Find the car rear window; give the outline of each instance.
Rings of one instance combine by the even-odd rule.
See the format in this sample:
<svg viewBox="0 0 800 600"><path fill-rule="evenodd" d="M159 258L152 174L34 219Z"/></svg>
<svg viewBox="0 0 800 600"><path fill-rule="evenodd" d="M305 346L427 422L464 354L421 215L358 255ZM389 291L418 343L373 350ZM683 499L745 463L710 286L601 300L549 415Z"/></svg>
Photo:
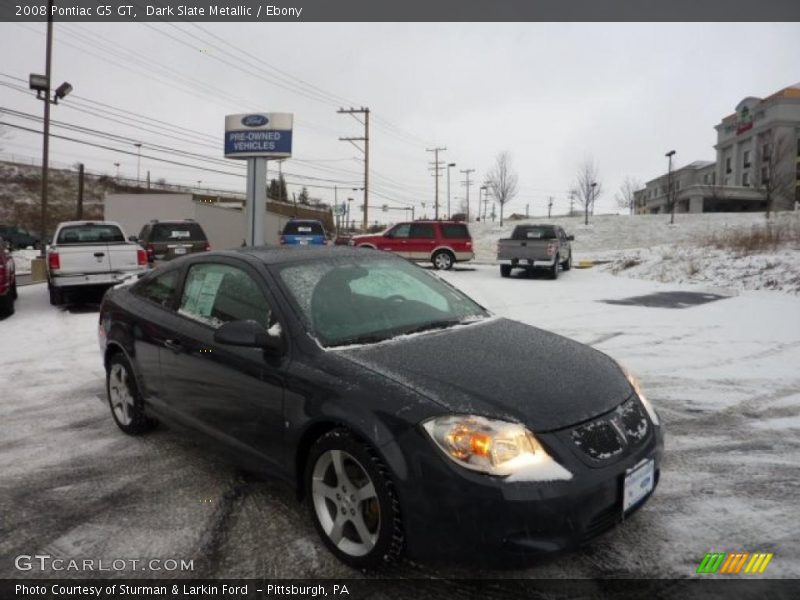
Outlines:
<svg viewBox="0 0 800 600"><path fill-rule="evenodd" d="M465 224L441 224L443 238L454 239L471 239L469 231Z"/></svg>
<svg viewBox="0 0 800 600"><path fill-rule="evenodd" d="M324 228L322 227L321 223L314 221L289 221L284 228L283 235L305 235L324 236L325 234Z"/></svg>
<svg viewBox="0 0 800 600"><path fill-rule="evenodd" d="M200 225L196 223L161 223L153 226L152 235L150 241L155 242L182 241L206 241L206 237Z"/></svg>
<svg viewBox="0 0 800 600"><path fill-rule="evenodd" d="M528 226L524 227L518 227L514 230L513 239L554 239L557 237L555 227L551 226Z"/></svg>
<svg viewBox="0 0 800 600"><path fill-rule="evenodd" d="M100 224L85 224L81 225L64 226L60 231L56 241L57 244L80 244L103 243L116 243L125 242L124 236L120 228L116 225Z"/></svg>

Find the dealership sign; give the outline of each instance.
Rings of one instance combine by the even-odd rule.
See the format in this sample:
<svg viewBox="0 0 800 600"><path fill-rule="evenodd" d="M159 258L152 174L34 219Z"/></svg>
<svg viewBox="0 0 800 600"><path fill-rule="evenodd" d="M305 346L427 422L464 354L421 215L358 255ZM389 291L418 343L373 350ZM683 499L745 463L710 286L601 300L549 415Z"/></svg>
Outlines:
<svg viewBox="0 0 800 600"><path fill-rule="evenodd" d="M241 114L227 115L225 119L225 148L224 152L226 158L252 158L256 157L271 158L287 158L291 156L292 142L293 114L289 113L247 113Z"/></svg>

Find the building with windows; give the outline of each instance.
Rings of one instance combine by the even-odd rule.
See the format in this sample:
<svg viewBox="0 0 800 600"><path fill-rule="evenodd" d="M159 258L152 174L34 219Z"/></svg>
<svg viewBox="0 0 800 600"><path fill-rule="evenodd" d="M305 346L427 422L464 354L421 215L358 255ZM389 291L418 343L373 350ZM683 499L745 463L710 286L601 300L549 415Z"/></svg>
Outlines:
<svg viewBox="0 0 800 600"><path fill-rule="evenodd" d="M735 113L725 117L715 126L717 137L715 161L696 161L650 181L634 194L634 213L639 214L652 214L670 212L673 197L675 202L675 212L732 212L765 211L769 203L770 210L792 210L800 200L800 82L763 99L754 97L745 98L736 107Z"/></svg>

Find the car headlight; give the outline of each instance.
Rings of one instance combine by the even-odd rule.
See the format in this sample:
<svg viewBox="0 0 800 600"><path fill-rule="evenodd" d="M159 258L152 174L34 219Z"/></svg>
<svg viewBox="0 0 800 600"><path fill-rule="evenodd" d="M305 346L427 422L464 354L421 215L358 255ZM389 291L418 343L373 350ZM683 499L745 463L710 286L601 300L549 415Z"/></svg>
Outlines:
<svg viewBox="0 0 800 600"><path fill-rule="evenodd" d="M640 383L636 376L622 365L620 367L636 393L641 403L644 407L653 424L659 427L660 423L660 419L654 407L645 395L641 389Z"/></svg>
<svg viewBox="0 0 800 600"><path fill-rule="evenodd" d="M469 415L451 415L433 418L423 423L423 427L446 456L465 468L493 475L506 476L510 479L543 481L558 479L570 479L572 475L550 457L533 434L520 424Z"/></svg>

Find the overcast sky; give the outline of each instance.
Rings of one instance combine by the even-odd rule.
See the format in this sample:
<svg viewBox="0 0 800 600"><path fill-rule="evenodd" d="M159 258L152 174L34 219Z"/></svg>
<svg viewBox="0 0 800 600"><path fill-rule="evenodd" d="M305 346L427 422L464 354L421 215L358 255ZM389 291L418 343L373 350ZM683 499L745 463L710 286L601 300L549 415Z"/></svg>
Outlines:
<svg viewBox="0 0 800 600"><path fill-rule="evenodd" d="M147 148L151 142L221 159L225 114L254 111L291 112L295 114L294 157L283 164L289 180L322 186L308 188L312 196L333 202L333 184L339 186L339 198L357 196L363 170L357 149L337 137L362 135L363 129L352 117L335 113L338 106L368 106L371 110L371 174L375 193L369 205L426 205L431 217L435 182L428 170L427 146L447 146L441 158L458 164L451 172L453 204L465 194L461 169L476 169L471 178L481 183L499 151L509 151L519 176L520 193L507 212L524 212L528 202L534 215L546 214L547 197L555 197L554 212L563 214L568 208L567 192L584 157L595 158L604 190L596 211L617 212L614 196L626 175L645 181L666 170L665 152L675 148L679 166L697 159L714 160L715 126L744 96L765 96L800 81L800 25L796 24L210 24L55 24L53 84L68 80L75 92L52 110L52 118L131 138L131 142L110 141L54 127L53 132L133 151L133 139L143 142L142 154L198 164L202 161L167 155ZM30 72L44 72L44 25L0 23L0 73L27 80ZM59 165L85 161L87 169L113 174L119 161L121 176L136 177L136 157L53 139L50 159ZM142 158L141 173L175 182L244 190L244 179L213 172L179 167ZM79 111L89 99L192 130L196 134L168 132L159 123L146 126L163 134L148 132ZM0 156L41 157L41 137L13 130ZM0 106L41 116L42 105L29 94L0 86ZM241 160L207 163L214 170L240 172ZM36 122L3 115L2 120L37 128ZM440 201L446 202L446 180L440 182ZM472 210L479 186L471 187ZM0 76L1 83L27 84Z"/></svg>

